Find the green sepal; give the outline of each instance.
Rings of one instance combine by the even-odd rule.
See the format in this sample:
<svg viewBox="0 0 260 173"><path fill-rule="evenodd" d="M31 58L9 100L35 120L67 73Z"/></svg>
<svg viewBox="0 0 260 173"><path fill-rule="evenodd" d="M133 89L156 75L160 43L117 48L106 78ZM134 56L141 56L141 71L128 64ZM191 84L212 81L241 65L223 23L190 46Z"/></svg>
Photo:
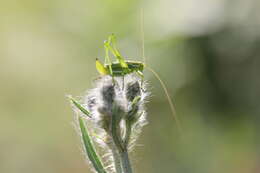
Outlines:
<svg viewBox="0 0 260 173"><path fill-rule="evenodd" d="M96 152L90 137L88 133L87 128L86 129L85 124L82 117L79 117L78 119L81 133L83 142L84 143L84 147L89 159L91 162L93 166L98 173L106 173L106 172L98 155Z"/></svg>
<svg viewBox="0 0 260 173"><path fill-rule="evenodd" d="M85 109L80 103L70 96L68 97L70 100L79 110L90 118L91 118L91 115L88 110Z"/></svg>
<svg viewBox="0 0 260 173"><path fill-rule="evenodd" d="M132 107L135 107L137 104L141 99L141 97L139 96L135 96L135 97L132 102Z"/></svg>
<svg viewBox="0 0 260 173"><path fill-rule="evenodd" d="M127 117L126 117L128 122L132 125L132 124L136 122L140 117L141 116L137 115L138 111L138 104L141 99L141 98L140 96L136 96L133 100L131 104L131 110L127 113Z"/></svg>

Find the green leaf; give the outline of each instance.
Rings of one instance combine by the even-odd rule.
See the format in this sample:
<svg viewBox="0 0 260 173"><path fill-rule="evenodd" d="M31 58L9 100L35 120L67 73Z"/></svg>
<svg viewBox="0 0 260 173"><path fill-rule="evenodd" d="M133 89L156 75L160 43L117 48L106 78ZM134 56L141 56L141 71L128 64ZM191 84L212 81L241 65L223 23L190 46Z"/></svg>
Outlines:
<svg viewBox="0 0 260 173"><path fill-rule="evenodd" d="M83 113L89 117L91 118L91 116L88 110L85 109L80 103L70 96L69 97L69 98L74 105Z"/></svg>
<svg viewBox="0 0 260 173"><path fill-rule="evenodd" d="M93 145L90 137L85 126L85 124L82 118L80 116L79 118L79 124L81 132L84 145L86 151L89 159L98 173L106 173L105 169L104 169L101 161L97 154Z"/></svg>

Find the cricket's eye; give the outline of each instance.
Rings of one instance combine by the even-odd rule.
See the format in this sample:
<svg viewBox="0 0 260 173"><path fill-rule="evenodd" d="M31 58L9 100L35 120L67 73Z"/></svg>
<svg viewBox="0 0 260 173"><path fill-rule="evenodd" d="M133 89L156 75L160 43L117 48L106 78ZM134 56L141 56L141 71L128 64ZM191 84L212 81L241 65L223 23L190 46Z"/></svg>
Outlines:
<svg viewBox="0 0 260 173"><path fill-rule="evenodd" d="M101 92L104 102L108 104L112 104L114 100L115 94L115 90L113 85L107 85L109 86L105 86L103 87Z"/></svg>
<svg viewBox="0 0 260 173"><path fill-rule="evenodd" d="M134 82L136 83L131 83L127 84L126 91L126 96L127 100L132 102L136 96L140 95L140 86L138 82Z"/></svg>

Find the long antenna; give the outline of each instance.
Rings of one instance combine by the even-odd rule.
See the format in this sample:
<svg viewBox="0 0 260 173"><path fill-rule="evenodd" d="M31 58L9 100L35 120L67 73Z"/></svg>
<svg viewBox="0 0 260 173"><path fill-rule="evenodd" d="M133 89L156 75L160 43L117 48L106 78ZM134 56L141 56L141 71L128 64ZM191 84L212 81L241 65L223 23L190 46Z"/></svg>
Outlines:
<svg viewBox="0 0 260 173"><path fill-rule="evenodd" d="M141 17L140 21L140 25L141 39L142 51L141 49L142 55L143 63L146 64L145 52L145 48L144 44L145 46L144 41L144 12L143 8L141 8L140 13L140 19Z"/></svg>
<svg viewBox="0 0 260 173"><path fill-rule="evenodd" d="M176 110L174 106L173 102L170 96L166 86L164 82L163 82L158 74L159 73L157 73L151 68L146 66L147 69L153 73L160 83L163 89L167 99L170 105L171 111L174 118L176 122L177 127L180 133L181 131L182 133L182 129L181 124L177 115Z"/></svg>
<svg viewBox="0 0 260 173"><path fill-rule="evenodd" d="M140 21L141 38L142 50L142 55L143 63L144 63L146 68L153 73L156 78L157 78L161 85L163 89L169 104L171 109L172 114L176 122L177 128L181 134L182 130L181 124L178 117L176 113L175 107L167 89L166 85L165 84L161 79L158 73L153 70L153 69L148 66L147 66L146 62L144 40L144 12L143 8L141 8L140 13L141 20Z"/></svg>

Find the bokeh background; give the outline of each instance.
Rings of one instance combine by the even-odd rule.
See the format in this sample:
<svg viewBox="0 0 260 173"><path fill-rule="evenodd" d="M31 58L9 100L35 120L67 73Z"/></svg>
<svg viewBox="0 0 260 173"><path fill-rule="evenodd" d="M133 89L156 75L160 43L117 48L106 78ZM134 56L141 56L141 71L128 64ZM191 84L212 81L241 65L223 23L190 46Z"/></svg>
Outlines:
<svg viewBox="0 0 260 173"><path fill-rule="evenodd" d="M104 58L103 41L111 32L117 35L119 48L124 55L132 59L141 60L140 17L140 8L144 9L145 50L148 64L159 73L167 85L183 126L183 135L179 135L164 94L158 82L149 71L145 71L145 75L150 85L152 96L147 106L149 125L145 127L138 146L132 154L132 161L135 173L156 173L160 172L183 173L260 173L259 137L260 85L260 0L162 0L158 1L116 0L8 0L0 2L0 173L85 173L90 172L81 152L79 139L72 126L73 114L65 94L80 95L93 86L91 81L98 76L94 63L96 57Z"/></svg>

